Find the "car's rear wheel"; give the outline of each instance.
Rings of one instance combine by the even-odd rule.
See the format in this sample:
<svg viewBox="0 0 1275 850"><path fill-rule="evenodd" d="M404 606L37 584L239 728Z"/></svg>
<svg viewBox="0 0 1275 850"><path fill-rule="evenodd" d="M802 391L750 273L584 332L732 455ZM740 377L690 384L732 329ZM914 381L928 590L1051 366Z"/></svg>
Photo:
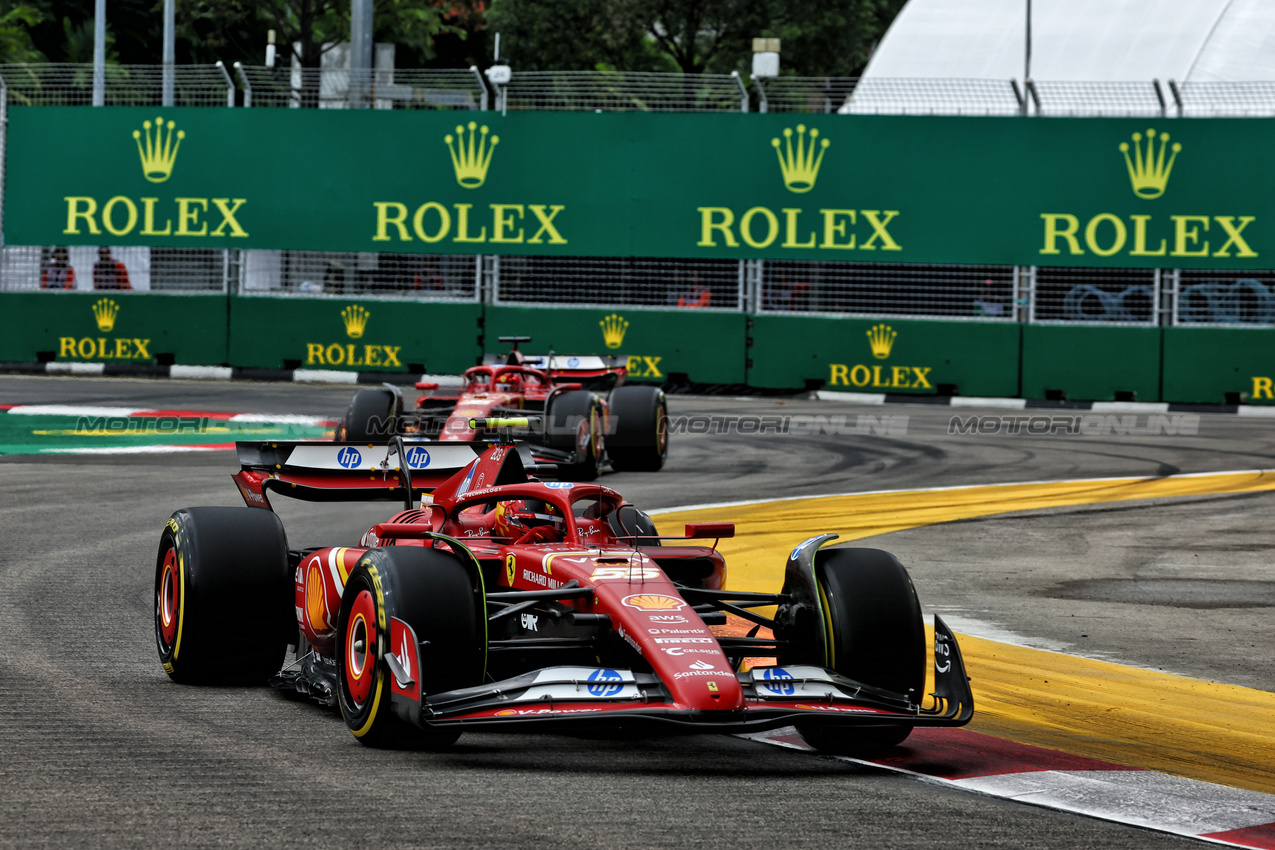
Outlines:
<svg viewBox="0 0 1275 850"><path fill-rule="evenodd" d="M565 392L552 398L545 413L546 423L545 442L548 447L570 453L577 458L576 462L557 464L560 477L573 481L590 481L597 478L604 454L603 413L601 402L594 393L582 390Z"/></svg>
<svg viewBox="0 0 1275 850"><path fill-rule="evenodd" d="M337 628L338 676L338 704L348 726L361 743L371 746L413 745L436 749L451 745L459 736L459 730L408 724L392 710L392 676L386 654L401 651L389 645L391 622L394 617L411 627L418 641L418 670L413 671L422 697L482 683L486 658L486 621L483 595L475 577L455 555L440 550L417 547L370 549L352 572L343 593Z"/></svg>
<svg viewBox="0 0 1275 850"><path fill-rule="evenodd" d="M289 643L296 637L291 574L287 559L287 542L281 522L272 512L256 508L200 507L178 510L170 518L162 534L156 561L154 623L160 662L172 680L190 684L231 683L261 683L280 669Z"/></svg>
<svg viewBox="0 0 1275 850"><path fill-rule="evenodd" d="M621 386L612 391L609 400L613 432L606 439L607 453L616 471L658 471L665 463L668 451L668 427L667 404L663 391L655 387L641 386Z"/></svg>
<svg viewBox="0 0 1275 850"><path fill-rule="evenodd" d="M337 441L358 442L385 442L400 433L397 412L398 400L394 392L386 388L360 390L356 393L347 409L345 418L336 435Z"/></svg>
<svg viewBox="0 0 1275 850"><path fill-rule="evenodd" d="M846 548L821 550L816 556L815 570L825 614L825 641L811 641L811 645L827 647L822 665L858 682L908 696L916 703L921 699L925 681L925 637L919 600L904 566L890 553L873 549ZM908 737L913 726L900 724L872 727L841 727L798 723L796 727L805 740L817 749L852 756L870 755L897 745Z"/></svg>

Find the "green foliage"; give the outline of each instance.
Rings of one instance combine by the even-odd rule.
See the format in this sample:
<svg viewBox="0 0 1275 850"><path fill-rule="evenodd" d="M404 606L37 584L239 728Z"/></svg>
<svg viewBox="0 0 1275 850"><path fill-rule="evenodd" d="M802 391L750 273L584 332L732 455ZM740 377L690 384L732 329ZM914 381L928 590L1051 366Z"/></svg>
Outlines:
<svg viewBox="0 0 1275 850"><path fill-rule="evenodd" d="M609 68L635 71L680 70L686 73L746 73L751 69L753 37L781 37L782 73L809 76L848 76L860 73L874 47L905 0L825 0L819 4L794 0L494 0L488 19L488 27L502 35L502 57L521 70Z"/></svg>
<svg viewBox="0 0 1275 850"><path fill-rule="evenodd" d="M32 5L25 3L0 2L0 63L17 63L42 61L45 57L36 47L28 30L43 19L42 13Z"/></svg>

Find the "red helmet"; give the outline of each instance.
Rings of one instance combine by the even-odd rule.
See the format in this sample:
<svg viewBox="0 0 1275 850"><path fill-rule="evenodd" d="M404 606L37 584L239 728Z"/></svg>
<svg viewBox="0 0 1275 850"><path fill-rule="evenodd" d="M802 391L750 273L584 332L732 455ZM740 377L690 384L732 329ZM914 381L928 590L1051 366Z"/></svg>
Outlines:
<svg viewBox="0 0 1275 850"><path fill-rule="evenodd" d="M531 498L500 501L497 506L495 531L497 536L508 537L520 537L532 528L543 527L551 527L556 531L561 532L563 527L563 518L558 508L542 500Z"/></svg>

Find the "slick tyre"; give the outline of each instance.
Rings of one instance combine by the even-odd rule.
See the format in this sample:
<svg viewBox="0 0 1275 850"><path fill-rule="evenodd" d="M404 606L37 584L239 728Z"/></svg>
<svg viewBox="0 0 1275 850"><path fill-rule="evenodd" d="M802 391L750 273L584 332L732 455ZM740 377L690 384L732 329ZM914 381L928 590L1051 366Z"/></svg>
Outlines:
<svg viewBox="0 0 1275 850"><path fill-rule="evenodd" d="M824 626L828 648L824 666L864 684L911 696L914 702L921 701L925 680L925 636L920 605L908 573L894 556L879 549L823 549L816 557L816 575L826 615ZM911 732L911 725L858 728L797 724L797 730L816 749L852 756L871 755L903 742Z"/></svg>
<svg viewBox="0 0 1275 850"><path fill-rule="evenodd" d="M154 621L157 646L163 668L174 681L188 684L261 683L280 669L289 643L296 639L292 579L288 561L286 537L280 520L272 511L243 507L199 507L179 510L172 515L162 533L156 561Z"/></svg>
<svg viewBox="0 0 1275 850"><path fill-rule="evenodd" d="M612 391L609 398L611 419L615 431L606 440L607 455L616 471L657 471L663 467L668 454L668 428L667 405L664 394L659 388L645 386L622 386Z"/></svg>
<svg viewBox="0 0 1275 850"><path fill-rule="evenodd" d="M601 400L591 392L582 390L565 392L553 398L546 412L546 443L549 447L574 454L576 462L557 465L559 474L563 479L573 481L590 481L596 479L599 474L604 452L604 420Z"/></svg>
<svg viewBox="0 0 1275 850"><path fill-rule="evenodd" d="M397 435L399 431L397 412L398 401L395 393L387 388L359 390L351 400L343 423L337 432L337 439L349 442L360 442L383 443Z"/></svg>
<svg viewBox="0 0 1275 850"><path fill-rule="evenodd" d="M483 680L486 658L486 626L484 596L476 578L457 557L446 551L416 547L369 549L350 576L343 593L337 626L338 680L338 704L348 727L361 743L374 747L411 746L432 749L448 747L459 737L459 730L411 724L406 718L419 719L419 708L404 696L393 694L394 675L385 656L399 650L389 644L393 618L411 626L418 642L418 667L412 674L419 680L421 697L480 684Z"/></svg>

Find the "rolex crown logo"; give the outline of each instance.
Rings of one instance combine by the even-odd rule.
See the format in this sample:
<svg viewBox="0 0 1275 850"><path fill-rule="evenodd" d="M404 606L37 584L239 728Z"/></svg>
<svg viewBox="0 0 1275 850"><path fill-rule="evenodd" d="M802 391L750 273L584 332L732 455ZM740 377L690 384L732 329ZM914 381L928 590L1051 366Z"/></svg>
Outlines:
<svg viewBox="0 0 1275 850"><path fill-rule="evenodd" d="M867 333L873 356L878 359L884 359L889 357L894 342L897 336L897 332L893 331L889 325L879 324L872 327Z"/></svg>
<svg viewBox="0 0 1275 850"><path fill-rule="evenodd" d="M466 128L457 124L455 136L448 134L443 138L449 148L456 179L459 185L465 188L477 188L484 183L494 150L500 137L493 135L488 139L489 128L485 125L479 128L476 121L469 121L468 126L468 137L466 141Z"/></svg>
<svg viewBox="0 0 1275 850"><path fill-rule="evenodd" d="M102 298L92 305L92 310L98 329L103 332L112 332L119 310L119 306L114 300L107 298Z"/></svg>
<svg viewBox="0 0 1275 850"><path fill-rule="evenodd" d="M147 180L154 183L162 183L171 176L181 141L186 136L184 131L174 131L175 122L171 120L165 124L162 118L157 116L153 125L151 121L144 121L142 131L135 130L132 135L136 142L144 174Z"/></svg>
<svg viewBox="0 0 1275 850"><path fill-rule="evenodd" d="M1161 196L1165 190L1175 160L1182 147L1181 143L1174 143L1166 161L1169 133L1159 133L1159 148L1157 153L1155 142L1157 133L1154 129L1147 129L1145 152L1142 146L1143 135L1137 132L1132 133L1132 156L1129 143L1123 142L1118 146L1124 156L1133 190L1138 197L1152 199Z"/></svg>
<svg viewBox="0 0 1275 850"><path fill-rule="evenodd" d="M797 127L796 151L793 145L793 130L787 127L783 132L785 139L781 144L780 138L773 138L771 143L776 151L786 188L795 193L803 193L809 191L814 187L824 154L830 143L826 138L819 140L819 129L811 128L809 134L809 145L806 144L806 126L800 123Z"/></svg>
<svg viewBox="0 0 1275 850"><path fill-rule="evenodd" d="M604 340L607 348L616 349L622 345L624 337L630 323L618 314L613 313L605 318L599 323L602 329Z"/></svg>
<svg viewBox="0 0 1275 850"><path fill-rule="evenodd" d="M360 305L349 305L341 313L347 335L353 339L361 338L371 314Z"/></svg>

